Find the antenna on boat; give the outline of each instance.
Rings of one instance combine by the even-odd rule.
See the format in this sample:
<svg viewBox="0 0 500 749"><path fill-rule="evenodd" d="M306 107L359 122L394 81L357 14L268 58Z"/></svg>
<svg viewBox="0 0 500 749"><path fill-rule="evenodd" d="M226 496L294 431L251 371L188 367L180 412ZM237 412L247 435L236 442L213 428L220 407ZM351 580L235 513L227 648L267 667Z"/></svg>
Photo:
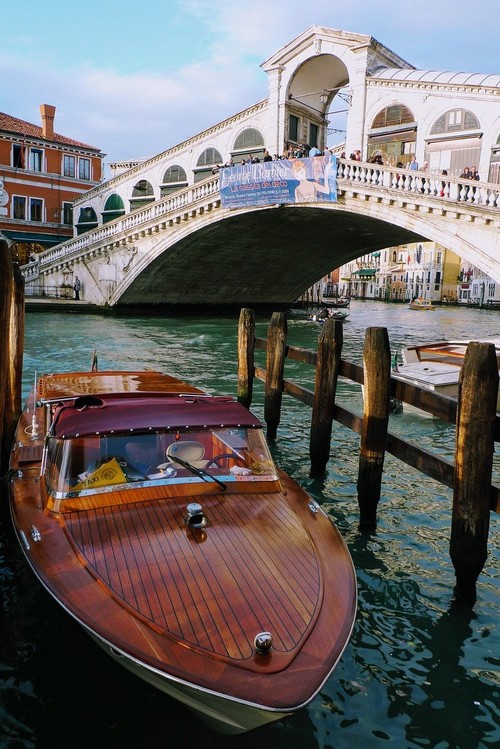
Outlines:
<svg viewBox="0 0 500 749"><path fill-rule="evenodd" d="M97 353L95 349L94 348L93 354L91 367L91 371L93 372L97 372L98 370L98 364Z"/></svg>
<svg viewBox="0 0 500 749"><path fill-rule="evenodd" d="M31 425L31 432L30 439L34 440L38 439L38 428L36 418L36 412L37 390L37 370L35 370L34 384L33 395L33 409Z"/></svg>

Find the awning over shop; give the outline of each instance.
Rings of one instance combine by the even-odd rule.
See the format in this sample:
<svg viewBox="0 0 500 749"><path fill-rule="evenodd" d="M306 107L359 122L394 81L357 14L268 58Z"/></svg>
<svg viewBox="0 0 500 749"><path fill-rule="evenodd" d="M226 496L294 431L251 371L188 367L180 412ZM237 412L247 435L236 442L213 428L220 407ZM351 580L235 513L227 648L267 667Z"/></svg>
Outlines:
<svg viewBox="0 0 500 749"><path fill-rule="evenodd" d="M42 245L53 246L71 239L73 235L71 233L62 235L47 234L41 233L23 232L12 230L8 230L2 229L0 233L7 238L15 242L30 243L37 243Z"/></svg>
<svg viewBox="0 0 500 749"><path fill-rule="evenodd" d="M354 272L353 275L356 275L362 277L375 276L376 272L377 272L376 269L361 269Z"/></svg>

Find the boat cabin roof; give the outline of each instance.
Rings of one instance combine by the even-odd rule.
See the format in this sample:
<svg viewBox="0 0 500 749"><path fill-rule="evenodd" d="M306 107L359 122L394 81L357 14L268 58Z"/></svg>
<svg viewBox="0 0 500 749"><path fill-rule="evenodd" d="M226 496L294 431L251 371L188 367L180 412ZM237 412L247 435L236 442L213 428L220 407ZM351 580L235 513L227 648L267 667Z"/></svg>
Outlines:
<svg viewBox="0 0 500 749"><path fill-rule="evenodd" d="M168 375L157 372L122 372L108 371L47 375L40 379L38 391L39 401L53 407L51 430L53 436L65 439L118 432L145 432L149 431L249 427L262 427L261 422L234 398L223 396L212 396L197 388Z"/></svg>
<svg viewBox="0 0 500 749"><path fill-rule="evenodd" d="M261 422L237 401L221 396L147 396L139 398L132 396L111 396L101 399L93 398L89 405L84 404L89 399L79 398L61 405L55 410L51 433L55 436L65 439L114 432L141 432L154 430L197 429L247 427L262 427Z"/></svg>

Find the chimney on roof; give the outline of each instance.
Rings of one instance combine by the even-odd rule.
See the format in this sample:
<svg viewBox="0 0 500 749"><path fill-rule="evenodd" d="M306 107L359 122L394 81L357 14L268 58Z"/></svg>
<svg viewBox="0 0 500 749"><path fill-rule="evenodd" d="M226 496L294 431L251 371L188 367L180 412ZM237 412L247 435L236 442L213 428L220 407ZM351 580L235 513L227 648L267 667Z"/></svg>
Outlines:
<svg viewBox="0 0 500 749"><path fill-rule="evenodd" d="M54 140L54 121L56 108L54 106L46 104L40 104L40 110L42 122L42 130L43 138L49 140Z"/></svg>

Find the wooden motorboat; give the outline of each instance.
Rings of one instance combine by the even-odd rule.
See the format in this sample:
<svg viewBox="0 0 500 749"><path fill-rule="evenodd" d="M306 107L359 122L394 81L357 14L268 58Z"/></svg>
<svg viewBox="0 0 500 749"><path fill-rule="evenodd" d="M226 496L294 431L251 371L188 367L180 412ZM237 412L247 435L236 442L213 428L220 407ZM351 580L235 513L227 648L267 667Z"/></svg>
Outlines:
<svg viewBox="0 0 500 749"><path fill-rule="evenodd" d="M463 364L469 340L450 340L417 344L404 347L401 352L403 363L393 368L392 376L396 379L410 383L439 394L454 397L458 397L460 371ZM494 343L498 364L500 372L500 339L481 339L485 342ZM497 403L497 410L500 411L500 391Z"/></svg>
<svg viewBox="0 0 500 749"><path fill-rule="evenodd" d="M349 315L349 313L342 310L337 310L333 308L329 308L323 307L317 311L312 314L309 318L310 321L320 323L324 323L325 320L330 319L345 321Z"/></svg>
<svg viewBox="0 0 500 749"><path fill-rule="evenodd" d="M240 733L282 718L307 705L332 673L350 638L356 611L356 579L350 554L338 530L316 502L273 463L259 420L233 398L211 395L159 372L92 372L44 375L27 401L16 431L10 462L10 502L13 525L26 558L43 586L107 653L139 677L185 704L214 728L225 733Z"/></svg>
<svg viewBox="0 0 500 749"><path fill-rule="evenodd" d="M419 297L419 298L412 300L409 304L409 308L413 310L431 311L435 310L435 307L430 300Z"/></svg>
<svg viewBox="0 0 500 749"><path fill-rule="evenodd" d="M326 307L331 308L346 308L350 306L350 298L344 297L329 298L324 295L321 303Z"/></svg>

